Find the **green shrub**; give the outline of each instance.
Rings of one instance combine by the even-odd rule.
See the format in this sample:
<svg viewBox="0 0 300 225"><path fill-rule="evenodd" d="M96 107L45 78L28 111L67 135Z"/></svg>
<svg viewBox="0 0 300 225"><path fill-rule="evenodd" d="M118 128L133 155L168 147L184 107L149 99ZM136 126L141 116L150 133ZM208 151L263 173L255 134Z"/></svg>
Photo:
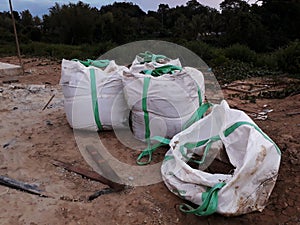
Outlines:
<svg viewBox="0 0 300 225"><path fill-rule="evenodd" d="M217 57L216 53L214 48L203 42L199 41L189 41L184 44L184 46L192 51L199 56L202 60L207 61L209 61Z"/></svg>
<svg viewBox="0 0 300 225"><path fill-rule="evenodd" d="M51 44L40 42L36 42L22 43L20 46L21 54L23 55L30 56L51 57L59 59L65 58L68 59L78 58L79 59L86 59L88 58L95 59L107 51L115 47L115 44L109 41L110 42L103 42L96 44L90 45L84 44L86 45L77 45L79 46L60 44ZM7 56L16 55L16 50L15 43L9 43L5 44L0 44L0 56Z"/></svg>
<svg viewBox="0 0 300 225"><path fill-rule="evenodd" d="M17 50L15 45L10 43L8 44L1 44L0 47L0 55L1 57L6 56L17 55Z"/></svg>
<svg viewBox="0 0 300 225"><path fill-rule="evenodd" d="M273 53L268 53L266 54L259 54L257 55L256 66L269 68L270 69L276 70L278 69L277 58L275 54Z"/></svg>
<svg viewBox="0 0 300 225"><path fill-rule="evenodd" d="M290 43L286 48L280 49L276 52L275 53L277 60L278 67L283 71L291 73L300 73L300 43L297 39L297 41Z"/></svg>
<svg viewBox="0 0 300 225"><path fill-rule="evenodd" d="M243 45L237 44L235 44L231 46L224 49L224 54L227 58L244 62L248 62L248 63L257 61L256 60L256 53L248 47Z"/></svg>
<svg viewBox="0 0 300 225"><path fill-rule="evenodd" d="M210 61L211 66L221 66L226 65L230 63L230 61L224 54L224 53L223 49L216 49L214 55L215 53L215 57Z"/></svg>

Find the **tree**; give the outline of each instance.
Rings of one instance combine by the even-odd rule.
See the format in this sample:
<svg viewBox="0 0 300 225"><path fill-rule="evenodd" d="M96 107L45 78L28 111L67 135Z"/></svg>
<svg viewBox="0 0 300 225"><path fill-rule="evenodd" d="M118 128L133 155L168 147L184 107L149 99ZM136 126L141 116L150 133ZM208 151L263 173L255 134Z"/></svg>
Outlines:
<svg viewBox="0 0 300 225"><path fill-rule="evenodd" d="M66 44L70 44L91 43L93 39L93 35L95 27L95 21L97 17L97 8L91 8L89 5L79 1L77 4L69 3L68 5L64 5L60 6L57 2L53 7L50 8L50 15L44 17L44 31L46 31L51 40L53 40L56 42L61 42Z"/></svg>
<svg viewBox="0 0 300 225"><path fill-rule="evenodd" d="M254 13L255 13L261 16L263 25L268 28L269 37L269 49L271 50L278 47L286 44L290 41L293 41L300 38L300 3L299 1L289 0L282 1L276 0L263 0L261 7L256 7Z"/></svg>
<svg viewBox="0 0 300 225"><path fill-rule="evenodd" d="M235 43L239 43L250 47L256 50L263 50L267 40L266 36L267 30L262 24L261 19L258 15L253 13L250 5L244 1L240 0L224 0L220 5L222 11L222 15L224 23L224 28L223 43L226 45L231 45Z"/></svg>

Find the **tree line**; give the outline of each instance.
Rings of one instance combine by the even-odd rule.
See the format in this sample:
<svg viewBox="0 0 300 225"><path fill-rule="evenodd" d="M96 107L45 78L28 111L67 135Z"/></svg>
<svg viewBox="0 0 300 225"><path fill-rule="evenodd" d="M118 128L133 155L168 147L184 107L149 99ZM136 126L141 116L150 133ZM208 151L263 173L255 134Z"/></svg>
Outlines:
<svg viewBox="0 0 300 225"><path fill-rule="evenodd" d="M55 43L71 45L92 44L109 41L118 45L137 40L154 39L161 39L171 41L179 44L186 41L201 41L216 47L226 47L238 43L258 52L268 52L278 48L298 39L300 35L300 3L296 0L262 0L255 4L250 5L246 1L238 0L224 0L220 5L220 11L200 4L197 0L191 0L182 6L170 7L166 4L160 4L157 11L144 12L138 5L126 2L116 2L112 4L103 6L99 9L91 6L80 1L76 3L62 4L55 3L43 17L33 16L28 9L20 12L13 11L21 43L38 42ZM13 43L14 38L10 12L0 12L0 44Z"/></svg>

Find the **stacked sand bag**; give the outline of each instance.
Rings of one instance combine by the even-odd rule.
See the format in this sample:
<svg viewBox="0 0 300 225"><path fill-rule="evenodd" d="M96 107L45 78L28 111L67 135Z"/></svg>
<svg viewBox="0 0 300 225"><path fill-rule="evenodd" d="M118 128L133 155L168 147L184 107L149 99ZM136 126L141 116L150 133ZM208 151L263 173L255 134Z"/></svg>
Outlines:
<svg viewBox="0 0 300 225"><path fill-rule="evenodd" d="M76 129L97 130L105 130L115 128L123 128L128 122L129 111L126 103L124 99L122 80L123 72L128 70L126 67L117 65L114 60L89 60L85 61L73 60L68 60L62 59L62 68L60 84L62 86L64 97L64 104L66 116L70 126Z"/></svg>
<svg viewBox="0 0 300 225"><path fill-rule="evenodd" d="M182 130L186 123L203 103L204 97L204 79L202 73L196 69L189 67L181 67L180 59L170 59L164 56L147 53L137 55L133 62L129 72L124 72L123 82L125 99L131 111L132 130L135 137L140 140L145 141L154 136L161 136L167 138L171 138Z"/></svg>

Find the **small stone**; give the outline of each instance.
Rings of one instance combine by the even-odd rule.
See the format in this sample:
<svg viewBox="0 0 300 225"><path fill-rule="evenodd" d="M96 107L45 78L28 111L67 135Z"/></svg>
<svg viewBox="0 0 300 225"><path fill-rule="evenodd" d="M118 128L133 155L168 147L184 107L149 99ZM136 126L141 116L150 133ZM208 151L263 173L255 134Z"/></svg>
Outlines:
<svg viewBox="0 0 300 225"><path fill-rule="evenodd" d="M132 181L135 179L131 176L127 178L131 181Z"/></svg>
<svg viewBox="0 0 300 225"><path fill-rule="evenodd" d="M291 159L290 161L292 165L298 165L299 163L297 159Z"/></svg>
<svg viewBox="0 0 300 225"><path fill-rule="evenodd" d="M46 120L46 125L51 126L54 124L49 120Z"/></svg>

